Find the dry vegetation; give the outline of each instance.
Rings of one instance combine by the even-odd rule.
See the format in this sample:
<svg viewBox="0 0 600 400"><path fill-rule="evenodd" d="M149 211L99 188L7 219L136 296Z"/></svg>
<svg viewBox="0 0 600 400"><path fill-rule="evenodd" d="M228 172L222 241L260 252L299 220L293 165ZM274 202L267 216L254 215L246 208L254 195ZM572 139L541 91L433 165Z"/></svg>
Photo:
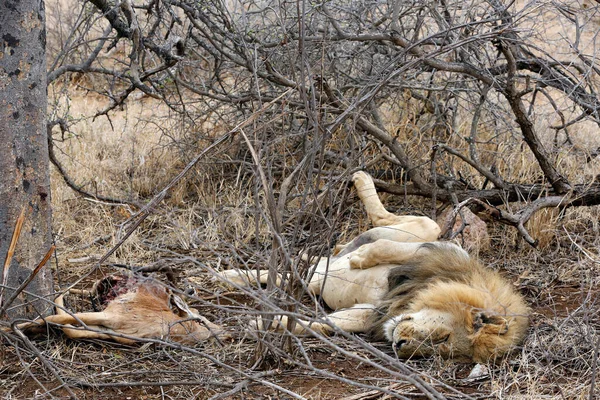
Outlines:
<svg viewBox="0 0 600 400"><path fill-rule="evenodd" d="M190 96L188 115L147 95L130 96L104 116L95 113L113 105L106 97L89 88L102 86L104 77L74 74L50 87L51 121L61 117L70 122L66 131L54 126L55 153L71 179L91 194L118 199L118 203L84 197L67 186L57 168L51 169L54 228L58 251L53 265L57 292L74 283L81 288L89 287L95 279L125 269L111 264L127 265L132 274L140 266L168 267L175 273L175 290L195 289L188 301L212 321L230 328L234 334L232 341L204 343L192 349L158 341L131 347L105 342L74 342L56 334L34 340L30 345L0 346L0 394L7 399L38 398L196 398L200 399L245 398L375 399L404 398L594 399L598 396L599 317L600 257L600 211L599 207L548 208L536 213L526 225L528 232L539 241L536 249L528 245L512 226L489 221L492 246L479 255L493 269L503 271L526 296L533 309L530 332L525 342L512 357L487 367L478 376L469 376L473 366L436 359L398 361L386 343L366 343L362 337L342 334L327 338L301 338L255 331L247 327L255 316L275 310L312 315L319 309L293 282L287 287L232 292L213 277L220 269L265 267L274 264L303 273L306 268L296 257L301 251L324 256L336 241L342 243L369 225L347 181L353 171L364 168L388 182L405 183L406 176L387 148L362 134L350 121L338 127L320 148L315 136L302 137L284 104L277 104L202 159L107 260L97 262L125 236L136 213L169 183L193 157L238 123L258 113L244 114L231 105L206 109L207 103L194 103L195 93L182 89L182 96ZM536 182L543 177L532 155L507 121L498 121L492 111L482 119L478 136L481 163L493 166L507 182ZM437 127L420 119L421 105L415 100L394 98L380 109L387 131L398 133L397 141L405 146L415 164L430 162L432 141L425 133ZM600 172L599 161L585 162L600 143L597 125L586 121L569 129L568 145L555 146L552 156L569 180L579 183L592 182ZM278 219L273 217L269 196L278 201L282 183L299 164L298 147L319 147L292 185ZM399 213L436 214L431 200L415 196L383 195L388 208ZM478 187L485 181L476 170L453 157L439 158L439 171L449 171ZM546 144L555 142L556 113L546 103L531 117ZM469 153L470 121L457 119L456 129L444 140L445 145ZM223 82L232 91L249 84L230 74ZM75 310L90 309L86 299L71 296L69 306ZM524 194L523 199L500 206L507 211L522 209L530 200ZM560 37L561 31L538 32L541 38ZM165 269L148 275L167 283ZM257 179L260 169L267 172L269 186ZM190 73L200 62L188 63L183 72ZM588 31L588 43L595 43L594 30ZM110 54L105 56L104 65L116 62ZM111 51L127 54L126 45ZM593 19L597 12L593 5L587 18ZM278 235L284 238L285 248L279 248ZM259 156L259 162L252 161L252 148ZM41 364L38 351L48 363ZM58 29L51 34L61 37Z"/></svg>
<svg viewBox="0 0 600 400"><path fill-rule="evenodd" d="M343 398L366 393L363 398L400 397L421 397L420 391L398 378L403 375L386 344L365 345L360 337L334 337L327 339L295 339L293 352L273 348L259 369L251 369L261 338L246 328L258 304L250 295L236 295L210 277L212 272L231 267L250 267L268 263L269 234L253 196L254 189L243 166L226 165L229 144L204 161L113 255L109 261L131 266L168 265L178 274L178 287L194 286L198 294L191 300L207 317L240 333L232 342L204 344L194 349L182 349L165 344L149 344L130 348L109 343L72 343L57 335L34 342L52 363L53 372L37 363L24 349L5 347L1 378L5 398L60 397L68 394L52 372L58 375L78 398L103 398L111 396L135 398L291 398L290 391L304 398ZM492 367L478 378L467 378L472 366L434 359L409 361L406 365L447 398L588 398L596 365L598 334L598 208L593 207L567 210L562 216L550 211L530 220L529 229L535 237L544 238L538 250L524 244L512 227L490 224L493 246L481 256L491 267L503 271L514 280L534 308L531 331L525 344L512 358ZM156 110L166 111L149 99L129 103L124 110L112 114L110 123L101 117L94 121L83 118L73 129L79 135L67 142L69 155L61 158L77 182L93 181L100 192L137 201L159 190L183 165L176 148L156 126L166 120ZM134 209L128 204L115 205L83 199L66 186L55 169L52 178L55 232L59 248L55 274L59 288L83 279L79 286L88 288L93 279L121 270L108 266L95 267L94 262L118 241ZM307 243L317 243L339 231L341 242L368 225L352 193L343 193L333 200L345 208L331 227L305 231ZM388 208L430 214L429 204L414 198L387 197ZM73 90L71 94L71 113L75 116L102 102ZM344 179L330 180L331 190L346 192ZM90 309L85 299L71 298L72 308ZM301 207L290 208L289 213L302 213ZM164 273L152 274L156 279L165 280ZM523 162L519 173L530 173ZM286 234L293 231L294 226L286 226ZM384 391L370 393L378 386Z"/></svg>

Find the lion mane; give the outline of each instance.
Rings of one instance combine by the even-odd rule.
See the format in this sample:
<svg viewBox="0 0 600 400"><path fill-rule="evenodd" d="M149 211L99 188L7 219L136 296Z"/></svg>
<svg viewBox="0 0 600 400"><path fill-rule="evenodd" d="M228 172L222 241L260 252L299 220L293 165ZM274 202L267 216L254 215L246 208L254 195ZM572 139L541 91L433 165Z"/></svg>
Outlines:
<svg viewBox="0 0 600 400"><path fill-rule="evenodd" d="M409 264L397 266L389 271L388 280L388 291L368 323L370 336L376 340L395 341L391 330L402 316L416 314L424 310L429 314L433 310L451 314L459 327L452 332L455 337L451 347L438 346L439 351L448 357L459 355L478 361L487 361L508 353L524 339L527 330L529 309L523 299L503 277L497 272L485 267L459 247L450 243L423 243ZM415 350L415 356L426 352L426 345L420 350Z"/></svg>

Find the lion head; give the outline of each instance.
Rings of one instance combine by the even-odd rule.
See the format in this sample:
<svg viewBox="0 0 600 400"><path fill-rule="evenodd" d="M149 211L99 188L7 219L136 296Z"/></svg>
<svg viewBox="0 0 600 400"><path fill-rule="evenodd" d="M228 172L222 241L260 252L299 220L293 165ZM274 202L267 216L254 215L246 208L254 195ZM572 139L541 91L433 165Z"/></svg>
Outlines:
<svg viewBox="0 0 600 400"><path fill-rule="evenodd" d="M510 352L522 341L528 326L528 308L518 294L505 285L495 287L496 274L489 270L485 287L476 284L479 279L473 278L469 285L458 282L438 282L417 293L415 298L403 313L392 317L383 324L383 333L387 340L391 342L398 357L405 358L437 354L445 358L466 359L481 362L493 360Z"/></svg>
<svg viewBox="0 0 600 400"><path fill-rule="evenodd" d="M481 362L500 357L510 352L524 339L528 325L529 309L521 295L515 291L511 284L496 272L483 266L457 246L447 243L439 244L424 244L409 264L401 265L391 270L388 278L389 290L372 322L372 334L375 339L385 339L391 342L398 356L404 358L437 354L447 358L461 358Z"/></svg>

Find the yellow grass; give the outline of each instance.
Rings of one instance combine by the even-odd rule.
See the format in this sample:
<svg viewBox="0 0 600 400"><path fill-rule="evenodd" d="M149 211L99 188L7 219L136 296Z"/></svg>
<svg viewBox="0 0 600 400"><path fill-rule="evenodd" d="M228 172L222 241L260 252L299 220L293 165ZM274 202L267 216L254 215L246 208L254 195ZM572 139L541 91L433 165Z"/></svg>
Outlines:
<svg viewBox="0 0 600 400"><path fill-rule="evenodd" d="M197 133L217 135L227 129L209 117L194 133L156 100L139 96L106 116L90 117L108 105L104 98L83 90L81 86L94 84L92 76L83 81L61 83L50 88L53 118L64 117L73 123L65 141L56 143L57 155L72 178L90 192L143 203L163 188L206 143ZM261 188L256 200L252 171L248 165L220 163L236 157L245 145L235 142L218 154L201 162L191 174L108 261L134 265L147 265L161 258L191 256L200 263L218 269L230 266L262 265L269 259L273 236L265 220L267 213ZM508 273L526 293L532 303L545 305L554 299L553 290L555 286L590 287L600 284L599 252L600 212L598 207L569 209L560 214L554 209L540 211L527 224L528 231L541 242L538 249L528 248L513 228L489 223L494 248L483 256L491 267ZM89 269L93 262L68 262L90 256L97 259L118 242L124 233L124 224L138 209L127 204L113 205L82 199L65 185L56 170L52 169L52 199L61 278L67 282ZM572 315L573 324L564 315L544 316L536 313L534 327L523 351L499 366L481 384L486 393L502 398L536 399L553 385L548 369L559 368L561 361L553 361L569 349L573 359L591 360L589 349L581 344L576 322L585 327L586 316L581 310ZM586 122L572 126L569 131L574 146L553 149L554 131L548 128L561 122L544 99L537 99L540 105L532 117L548 150L552 149L560 172L574 183L590 183L600 172L600 161L585 162L586 156L600 145L597 127ZM504 131L498 138L494 120L482 120L477 133L479 140L490 142L481 146L479 157L485 166L495 165L502 177L510 182L531 183L543 177L526 145ZM431 152L430 132L415 120L420 107L400 93L397 102L383 106L382 111L389 132L399 132L398 141L409 146L408 153L414 165L427 165ZM321 222L305 229L316 231L310 250L328 247L325 238L333 231L340 234L337 242L344 243L369 226L361 208L349 201L341 207L344 220ZM439 173L460 174L479 187L484 181L474 169L446 155L438 165ZM407 212L431 213L431 202L420 199L383 196L389 209ZM253 352L256 342L241 340L220 350L229 363L246 365L245 356ZM456 368L436 359L411 364L452 385L458 381L448 372ZM589 370L577 364L563 389L569 398L585 398L588 388L582 386L579 376L589 376ZM466 154L470 154L465 137L469 135L470 121L466 118L449 137L437 138ZM204 267L193 264L181 269L183 278L200 277L204 290L213 294L221 290L209 277ZM343 127L325 149L343 150L351 143L365 143L360 134ZM389 169L391 164L378 159L381 150L370 143L359 157L359 163L374 169ZM301 198L292 198L283 216L291 221L284 228L292 230L302 221ZM241 326L248 322L237 314L209 308L213 316ZM328 189L341 191L342 182L321 181L312 200ZM561 37L560 25L542 35L554 41ZM302 388L298 391L314 399L327 392ZM294 194L302 193L306 186L317 184L299 179ZM286 141L273 145L274 154L286 154ZM550 332L543 329L550 321L566 330ZM56 346L65 358L74 357L75 350L64 352L64 343ZM320 211L337 210L338 204L326 204L324 199ZM187 362L202 364L199 373L208 368L194 357L186 355ZM507 205L507 209L515 211L524 206L524 202ZM585 31L585 50L595 34ZM567 120L575 115L576 111L564 109ZM90 350L100 352L104 363L106 352L95 347ZM297 161L289 155L288 169ZM555 353L547 355L545 346L550 346ZM319 355L324 346L320 341L317 346ZM121 361L112 360L117 371ZM293 257L297 249L287 249ZM243 305L250 312L256 307ZM56 127L55 138L61 137Z"/></svg>

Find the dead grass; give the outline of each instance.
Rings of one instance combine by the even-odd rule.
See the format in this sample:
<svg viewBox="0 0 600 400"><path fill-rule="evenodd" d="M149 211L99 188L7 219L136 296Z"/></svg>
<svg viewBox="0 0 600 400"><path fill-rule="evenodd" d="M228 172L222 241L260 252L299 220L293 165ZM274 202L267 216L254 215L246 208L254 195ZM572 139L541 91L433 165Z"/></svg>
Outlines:
<svg viewBox="0 0 600 400"><path fill-rule="evenodd" d="M272 236L264 216L264 197L252 179L254 172L238 141L203 162L111 257L110 261L137 267L163 261L176 271L179 288L194 287L197 293L192 302L212 321L229 327L237 334L232 342L203 344L191 349L178 349L162 343L130 347L104 342L72 342L57 334L34 343L79 398L188 398L207 399L231 392L222 398L290 398L281 387L309 399L336 399L367 392L373 387L392 388L399 397L424 398L413 387L398 379L400 366L408 366L448 398L549 399L590 399L591 382L598 369L600 260L600 207L542 211L529 221L527 228L541 242L538 249L529 248L511 227L490 224L492 248L481 255L484 261L513 280L533 307L533 318L528 338L512 357L489 366L487 373L472 379L468 377L473 365L447 362L440 359L410 360L405 364L385 358L391 352L387 344L366 345L361 337L334 336L327 341L311 338L292 338L294 351L271 352L270 367L252 371L253 357L263 340L247 328L261 302L254 297L265 293L234 294L213 279L211 272L233 267L249 268L266 264L271 254ZM75 87L79 83L51 89L52 103L58 106L53 117L67 117L74 123L64 142L57 143L60 159L73 179L90 191L142 203L162 189L194 153L225 128L208 115L200 127L189 128L150 98L139 98L107 117L90 118L94 111L106 106L104 99ZM52 173L52 195L56 240L59 248L55 270L57 282L62 288L91 272L80 286L90 286L93 279L116 271L112 266L94 267L94 262L120 240L125 222L137 210L128 204L114 205L81 199L65 186L55 169ZM353 199L343 202L343 178L348 167L340 163L330 175L321 175L320 183L299 181L284 216L283 232L296 247L288 249L293 257L299 250L322 251L337 241L342 243L369 226L363 212ZM0 349L0 393L5 399L65 397L67 393L58 378L26 349L6 345ZM479 157L487 165L494 163L501 175L514 182L533 182L541 177L527 148L491 119L482 121L478 139L486 143ZM543 112L535 119L563 173L575 183L591 182L600 171L599 162L585 163L586 153L600 145L588 127L572 130L573 146L552 147L553 135ZM409 154L416 164L428 162L430 145L424 133L428 123L414 121L417 110L403 98L384 112L390 132L403 132L399 140L410 145ZM325 150L361 149L358 165L384 169L390 166L379 158L381 149L341 130ZM429 214L431 204L420 199L386 197L386 203L392 211ZM467 177L477 185L484 183L475 171L447 157L442 165L447 173ZM470 127L465 123L458 133L442 139L468 155L466 136ZM296 161L286 150L286 143L276 143L271 156L274 162ZM309 313L316 308L308 298L294 305ZM90 309L81 299L70 304L73 309ZM370 365L369 361L385 366L386 370ZM163 273L156 273L155 278L165 280Z"/></svg>
<svg viewBox="0 0 600 400"><path fill-rule="evenodd" d="M259 304L247 295L231 294L211 278L211 272L231 267L249 267L267 264L272 238L260 212L264 199L255 197L255 189L244 168L221 163L228 158L226 150L223 157L207 160L125 243L109 261L138 266L166 260L175 268L181 286L194 286L198 294L194 303L205 316L238 332L236 339L228 343L202 345L190 352L156 344L130 348L107 343L72 343L57 335L36 343L81 399L97 396L143 398L165 397L206 399L231 390L237 394L225 398L280 398L275 385L311 399L340 398L367 392L369 387L392 387L397 393L411 398L415 389L400 383L394 375L365 363L368 359L387 364L361 344L363 339L332 338L329 345L317 339L297 340L295 352L273 354L272 367L261 372L248 369L260 339L245 329ZM527 226L535 237L542 238L539 249L530 249L509 226L491 225L493 248L481 256L490 266L509 275L526 295L535 312L527 340L512 358L490 366L488 373L475 379L467 378L472 366L435 359L410 361L406 364L449 398L462 398L450 388L477 398L587 398L594 369L598 332L598 307L595 290L600 274L598 263L598 207L567 210L562 214L549 210L538 214ZM183 164L180 149L168 142L180 134L174 126L166 136L165 115L158 114L151 99L129 104L126 109L93 121L85 116L84 110L102 106L100 99L71 93L69 112L79 119L73 139L65 142L61 159L77 182L91 182L98 192L128 199L145 199L158 191ZM136 211L126 204L117 206L84 200L72 194L54 170L52 180L55 228L59 246L57 275L63 286L88 273L96 259L120 239L125 221ZM65 394L56 378L27 354L16 354L14 348L7 347L0 373L6 399L33 396L37 389L42 397ZM535 176L527 150L515 152L513 146L496 146L493 155L506 157L504 172L525 182ZM368 225L360 208L350 200L333 228L342 243ZM387 198L391 210L429 213L428 206L417 199ZM578 155L565 149L563 166L571 176L581 176L581 167L577 168ZM95 278L115 271L103 266L81 284L88 285ZM324 245L322 236L314 235L307 243L297 242L301 246ZM48 391L39 391L39 385L20 383L30 381L29 372L42 382ZM376 148L363 153L366 162L377 158ZM412 150L415 155L422 154L424 143L420 141ZM284 232L293 232L298 219L291 219ZM287 211L302 213L301 202L290 202L299 208ZM467 151L458 137L452 145ZM385 344L376 344L377 349L390 352ZM323 182L321 192L334 186ZM596 166L584 166L594 175ZM73 304L74 308L87 308L81 304ZM310 299L302 300L310 308ZM13 363L21 357L23 364ZM393 364L386 367L397 372Z"/></svg>

